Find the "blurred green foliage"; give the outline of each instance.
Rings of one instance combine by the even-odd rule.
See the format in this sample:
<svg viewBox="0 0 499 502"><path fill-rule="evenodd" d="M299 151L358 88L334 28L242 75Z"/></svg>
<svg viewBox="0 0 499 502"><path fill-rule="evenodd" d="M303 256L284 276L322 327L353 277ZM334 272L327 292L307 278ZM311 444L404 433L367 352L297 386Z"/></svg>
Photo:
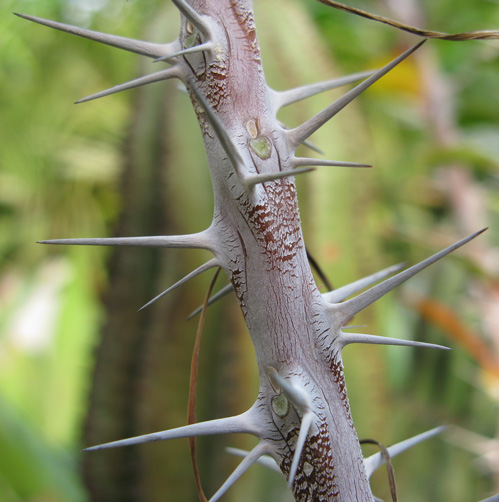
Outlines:
<svg viewBox="0 0 499 502"><path fill-rule="evenodd" d="M0 501L83 501L87 499L79 470L82 427L99 328L105 315L98 300L107 280L105 249L57 249L35 245L36 240L55 237L108 235L123 205L119 182L123 161L123 143L131 121L131 92L106 98L104 104L71 106L76 99L135 77L138 57L28 23L10 14L15 11L141 39L146 28L164 42L174 38L149 24L161 9L161 1L3 0L0 6L0 192L0 468ZM482 324L484 312L477 302L477 291L496 291L498 269L479 261L492 258L499 239L498 161L499 149L499 42L452 43L433 41L425 46L451 94L451 126L458 139L448 144L438 140L429 113L423 113L428 92L424 61L410 59L359 99L312 139L332 158L373 163L377 169L362 171L320 170L299 184L305 235L311 249L338 286L399 261L417 262L461 235L467 228L452 203L446 169L454 165L467 172L468 189L479 192L482 206L478 214L491 226L480 254L452 257L415 279L401 293L388 296L358 321L369 323L369 332L457 345L402 300L414 292L441 300L490 344L499 347L498 335ZM497 389L463 347L450 354L421 352L398 348L357 347L346 350L345 363L354 418L360 435L389 444L443 423L455 423L489 437L497 435ZM384 26L330 9L314 1L256 1L257 21L269 83L279 89L381 65L408 43L408 37ZM475 468L474 455L437 439L394 461L403 502L437 500L471 501L486 497L493 488L491 473ZM452 32L499 27L499 9L496 1L442 0L424 3L429 28ZM289 498L282 483L256 466L250 495L264 498L275 484L272 500ZM208 205L211 188L206 178L178 175L180 201L199 196ZM294 126L331 101L332 92L283 111L283 120ZM192 143L199 145L199 132L193 128L179 137L178 163L193 156ZM199 230L199 214L179 206L186 232ZM364 1L356 6L394 17L383 1ZM388 487L382 472L372 481L377 494L388 500Z"/></svg>

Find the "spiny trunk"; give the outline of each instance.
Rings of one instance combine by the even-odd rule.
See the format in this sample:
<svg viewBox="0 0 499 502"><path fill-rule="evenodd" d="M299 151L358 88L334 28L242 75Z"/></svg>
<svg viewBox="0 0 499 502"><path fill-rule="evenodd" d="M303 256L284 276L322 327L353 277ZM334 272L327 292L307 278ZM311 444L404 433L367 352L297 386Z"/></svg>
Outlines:
<svg viewBox="0 0 499 502"><path fill-rule="evenodd" d="M422 343L345 332L341 329L352 317L398 285L479 234L473 234L419 264L405 270L349 300L350 296L399 271L401 267L392 267L333 292L321 294L316 287L308 261L300 223L294 176L309 171L309 166L334 166L348 163L296 157L296 151L311 135L357 96L416 50L421 44L414 46L380 70L279 93L269 88L265 80L253 18L251 0L172 0L183 16L179 38L170 44L154 44L101 34L39 19L35 21L150 57L163 59L171 65L168 69L95 95L91 99L155 81L176 78L185 83L198 118L208 158L214 193L214 213L211 227L196 234L177 236L71 239L46 241L53 244L119 245L208 249L215 257L195 273L219 266L227 273L236 294L255 348L259 372L260 388L256 403L243 415L200 423L89 448L94 450L174 438L238 432L254 434L260 441L211 500L218 500L242 473L266 453L272 457L288 480L297 501L373 501L368 478L383 461L379 455L364 460L350 414L343 373L341 354L345 345L352 343L373 343L443 348ZM363 82L309 120L294 129L286 129L275 117L281 107L344 83L351 83L366 77ZM394 454L436 432L432 431L392 450Z"/></svg>
<svg viewBox="0 0 499 502"><path fill-rule="evenodd" d="M247 189L241 181L242 176L293 170L294 149L290 147L286 132L277 124L264 76L252 15L248 7L228 2L223 6L209 2L197 2L192 6L224 29L226 38L216 39L219 49L216 60L208 63L205 53L189 60L189 87L201 88L244 162L236 166L227 159L221 166L220 161L225 155L215 134L209 129L204 131L204 139L214 182L215 212L212 229L217 261L227 273L233 285L255 347L260 374L259 419L270 425L261 437L287 477L290 470L301 419L299 411L280 417L272 408L272 400L276 395L268 376L268 368L275 368L280 375L292 376L298 385L303 385L314 404L314 426L307 437L293 487L296 500L372 500L359 445L349 411L339 351L333 353L325 340L334 336L326 305L314 282L308 262L300 224L295 185L293 178L284 178ZM209 123L203 110L199 115L200 124ZM194 105L201 109L194 93Z"/></svg>

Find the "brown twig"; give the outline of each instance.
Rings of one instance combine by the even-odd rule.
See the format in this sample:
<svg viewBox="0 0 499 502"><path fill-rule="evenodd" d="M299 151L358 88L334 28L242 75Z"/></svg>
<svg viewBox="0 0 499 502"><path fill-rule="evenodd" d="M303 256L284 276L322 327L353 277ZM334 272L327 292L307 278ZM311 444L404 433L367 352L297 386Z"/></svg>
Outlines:
<svg viewBox="0 0 499 502"><path fill-rule="evenodd" d="M391 458L390 454L388 450L384 445L373 439L364 439L359 441L361 445L362 444L373 444L379 447L381 453L387 467L388 476L390 487L391 497L393 502L398 502L397 491L395 476L394 470L391 462Z"/></svg>
<svg viewBox="0 0 499 502"><path fill-rule="evenodd" d="M198 374L199 352L202 332L204 324L208 302L213 288L221 268L218 268L209 286L203 305L198 325L191 363L190 384L189 389L188 412L187 421L189 425L196 422L196 395ZM202 488L196 456L196 437L189 437L189 446L194 474L199 498L201 502L208 502Z"/></svg>
<svg viewBox="0 0 499 502"><path fill-rule="evenodd" d="M422 37L454 41L477 40L492 40L499 39L499 30L494 30L473 31L454 34L449 34L442 32L421 29L392 19L377 15L352 7L350 7L334 0L317 0L320 2L331 7L357 15L362 17L380 22L396 28Z"/></svg>
<svg viewBox="0 0 499 502"><path fill-rule="evenodd" d="M328 291L332 291L334 288L331 282L326 275L315 258L313 257L307 249L306 251L309 262L321 280L322 280Z"/></svg>

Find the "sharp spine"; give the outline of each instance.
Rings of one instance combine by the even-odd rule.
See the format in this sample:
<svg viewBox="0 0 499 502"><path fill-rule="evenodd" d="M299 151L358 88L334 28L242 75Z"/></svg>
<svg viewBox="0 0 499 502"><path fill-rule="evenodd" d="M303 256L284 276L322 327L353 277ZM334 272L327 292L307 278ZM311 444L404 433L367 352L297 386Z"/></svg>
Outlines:
<svg viewBox="0 0 499 502"><path fill-rule="evenodd" d="M172 59L177 57L195 53L210 51L213 49L213 45L210 41L202 44L192 47L177 51L169 55L156 59L154 62L168 61Z"/></svg>
<svg viewBox="0 0 499 502"><path fill-rule="evenodd" d="M154 433L125 439L102 444L84 449L83 451L93 451L134 445L173 439L204 436L221 434L244 433L260 436L260 430L254 425L253 408L240 415L198 423Z"/></svg>
<svg viewBox="0 0 499 502"><path fill-rule="evenodd" d="M450 348L445 346L410 340L400 339L367 334L349 333L341 332L339 340L343 347L349 344L355 343L374 344L386 345L405 346L425 348L430 348L444 350L451 350Z"/></svg>
<svg viewBox="0 0 499 502"><path fill-rule="evenodd" d="M78 100L75 104L86 102L106 96L126 90L172 78L181 78L181 74L178 68L174 67L138 78L123 84L118 85L111 88Z"/></svg>
<svg viewBox="0 0 499 502"><path fill-rule="evenodd" d="M209 269L214 267L219 266L217 259L212 259L199 267L174 284L158 295L151 300L138 310L141 311L154 303L161 298L169 293L198 275Z"/></svg>
<svg viewBox="0 0 499 502"><path fill-rule="evenodd" d="M244 179L241 173L244 166L244 162L238 148L234 143L227 130L203 95L200 92L196 86L192 86L191 88L194 94L201 104L209 121L213 128L224 150L232 164L236 173L240 179Z"/></svg>
<svg viewBox="0 0 499 502"><path fill-rule="evenodd" d="M310 141L306 140L302 142L302 145L305 146L313 151L314 151L320 155L324 155L324 152L318 147L313 143Z"/></svg>
<svg viewBox="0 0 499 502"><path fill-rule="evenodd" d="M359 312L416 274L442 258L475 238L487 229L483 229L463 239L417 264L405 270L364 292L350 300L343 303L338 303L331 305L335 314L339 316L339 322L342 324Z"/></svg>
<svg viewBox="0 0 499 502"><path fill-rule="evenodd" d="M201 15L190 5L184 0L172 0L172 1L182 14L202 33L205 37L210 38L210 34L209 29L205 21Z"/></svg>
<svg viewBox="0 0 499 502"><path fill-rule="evenodd" d="M122 246L143 247L166 248L187 248L206 249L213 252L215 247L208 229L206 231L195 234L190 234L175 236L155 236L133 237L101 238L63 239L39 241L40 244L67 245L84 245L107 246Z"/></svg>
<svg viewBox="0 0 499 502"><path fill-rule="evenodd" d="M390 457L392 458L418 444L443 432L448 426L440 426L398 443L387 448ZM366 473L369 479L377 469L384 464L384 458L380 452L379 452L363 460Z"/></svg>
<svg viewBox="0 0 499 502"><path fill-rule="evenodd" d="M333 117L346 106L371 85L387 73L421 46L426 41L425 39L402 54L384 67L377 71L372 75L326 108L301 125L291 130L287 131L288 139L292 148L297 148L303 141L309 137L323 125Z"/></svg>
<svg viewBox="0 0 499 502"><path fill-rule="evenodd" d="M321 159L301 157L294 157L291 162L292 167L295 168L302 166L337 166L341 167L364 168L370 168L373 166L368 164L348 162L327 160L325 159Z"/></svg>
<svg viewBox="0 0 499 502"><path fill-rule="evenodd" d="M282 472L277 463L271 456L267 455L263 455L255 462L269 469L282 475ZM246 457L250 452L246 450L238 449L240 448L226 447L227 454L228 453L235 456Z"/></svg>
<svg viewBox="0 0 499 502"><path fill-rule="evenodd" d="M350 296L393 274L403 269L406 265L406 263L401 263L386 268L369 276L363 278L329 292L322 294L323 299L330 303L337 303L344 300Z"/></svg>
<svg viewBox="0 0 499 502"><path fill-rule="evenodd" d="M176 42L163 44L152 43L104 33L86 29L33 16L15 13L15 15L42 25L95 41L131 52L153 58L157 58L166 56L175 50L178 46Z"/></svg>
<svg viewBox="0 0 499 502"><path fill-rule="evenodd" d="M306 140L302 142L303 145L314 151L320 155L324 155L324 152L311 142L307 140ZM282 121L277 120L277 122L282 129L286 132L290 130Z"/></svg>
<svg viewBox="0 0 499 502"><path fill-rule="evenodd" d="M296 473L303 449L306 440L312 424L313 418L313 413L309 410L303 415L301 422L300 430L293 457L292 463L290 469L288 480L288 486L292 487Z"/></svg>
<svg viewBox="0 0 499 502"><path fill-rule="evenodd" d="M294 453L289 473L288 482L288 486L292 487L305 442L313 422L313 414L311 410L311 400L309 394L302 387L295 385L282 377L273 367L268 367L268 375L273 386L283 392L290 401L302 412L302 416L299 434Z"/></svg>
<svg viewBox="0 0 499 502"><path fill-rule="evenodd" d="M284 107L317 94L346 85L353 83L371 76L376 71L372 70L368 71L360 72L350 75L312 84L306 85L283 91L278 91L268 88L273 98L275 112Z"/></svg>
<svg viewBox="0 0 499 502"><path fill-rule="evenodd" d="M227 295L233 291L233 286L229 282L229 284L225 286L210 298L208 302L208 306L212 305L214 303L218 300ZM192 312L187 318L188 321L200 313L203 307L202 305L201 305Z"/></svg>
<svg viewBox="0 0 499 502"><path fill-rule="evenodd" d="M249 175L244 177L244 182L247 187L251 188L256 185L259 184L284 178L314 171L316 168L302 168L298 169L293 169L279 172L275 173L267 173L255 175Z"/></svg>
<svg viewBox="0 0 499 502"><path fill-rule="evenodd" d="M301 387L295 385L282 377L275 368L269 366L268 371L269 377L274 387L282 391L291 402L305 414L310 408L310 398L307 392Z"/></svg>
<svg viewBox="0 0 499 502"><path fill-rule="evenodd" d="M255 463L264 455L268 453L269 449L269 445L261 441L252 451L245 455L243 460L219 489L208 502L217 502L239 478Z"/></svg>

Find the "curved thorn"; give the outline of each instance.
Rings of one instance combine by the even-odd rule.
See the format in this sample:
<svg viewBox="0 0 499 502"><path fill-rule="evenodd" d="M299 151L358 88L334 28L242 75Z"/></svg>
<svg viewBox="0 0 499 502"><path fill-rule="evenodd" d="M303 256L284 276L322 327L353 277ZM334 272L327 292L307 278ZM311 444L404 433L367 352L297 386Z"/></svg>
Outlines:
<svg viewBox="0 0 499 502"><path fill-rule="evenodd" d="M343 347L349 344L355 343L374 344L386 345L405 346L439 349L442 350L451 350L450 348L445 346L423 342L381 336L355 333L347 333L341 332L339 340Z"/></svg>
<svg viewBox="0 0 499 502"><path fill-rule="evenodd" d="M100 238L62 239L39 241L40 244L67 245L84 245L107 246L121 246L144 247L175 248L189 248L206 249L214 252L215 246L212 240L212 234L207 230L196 234L190 234L175 236L156 236L134 237Z"/></svg>
<svg viewBox="0 0 499 502"><path fill-rule="evenodd" d="M289 142L292 148L296 148L306 139L310 136L352 101L360 94L396 66L421 46L427 40L423 40L405 52L381 69L376 72L360 84L310 119L301 125L293 129L289 130L287 134Z"/></svg>
<svg viewBox="0 0 499 502"><path fill-rule="evenodd" d="M303 449L306 440L311 426L312 424L313 416L312 412L308 411L303 417L301 423L298 439L297 441L288 479L288 486L292 487L296 473Z"/></svg>
<svg viewBox="0 0 499 502"><path fill-rule="evenodd" d="M211 268L215 267L219 265L217 259L212 259L207 262L196 269L168 288L140 308L139 311L141 311L172 291L198 275Z"/></svg>
<svg viewBox="0 0 499 502"><path fill-rule="evenodd" d="M448 426L440 426L405 440L389 447L387 449L390 456L392 458L412 447L421 442L422 442L439 434L445 430ZM384 459L380 451L364 460L364 466L368 478L382 465L384 464Z"/></svg>
<svg viewBox="0 0 499 502"><path fill-rule="evenodd" d="M327 160L323 159L310 158L302 157L294 157L291 162L292 167L296 168L300 166L337 166L341 167L364 168L370 168L373 166L368 164L348 162Z"/></svg>
<svg viewBox="0 0 499 502"><path fill-rule="evenodd" d="M403 271L366 291L346 302L332 305L334 312L340 315L340 323L342 324L359 312L416 274L442 258L475 238L487 229L483 229L463 239L417 264Z"/></svg>
<svg viewBox="0 0 499 502"><path fill-rule="evenodd" d="M277 463L271 456L267 455L263 455L255 462L269 469L282 475L282 472L279 467ZM231 447L227 447L226 452L232 455L242 457L246 457L250 452L246 450Z"/></svg>
<svg viewBox="0 0 499 502"><path fill-rule="evenodd" d="M283 107L287 106L296 102L326 91L356 82L366 78L375 73L375 70L370 70L353 74L346 76L325 81L302 86L283 91L278 91L268 88L271 94L274 102L274 108L276 112Z"/></svg>
<svg viewBox="0 0 499 502"><path fill-rule="evenodd" d="M14 13L15 15L42 25L85 38L128 51L153 58L157 58L165 56L172 52L177 45L173 43L162 44L152 43L104 33L86 29L33 16L26 15L18 13Z"/></svg>
<svg viewBox="0 0 499 502"><path fill-rule="evenodd" d="M334 290L323 294L322 296L328 303L337 303L342 301L354 294L391 275L399 271L405 267L407 263L401 263L386 268L380 271Z"/></svg>
<svg viewBox="0 0 499 502"><path fill-rule="evenodd" d="M233 287L231 283L229 283L229 284L225 286L210 298L208 302L208 306L209 306L224 296L228 294L233 291ZM188 321L200 313L202 309L202 306L200 306L194 310L187 318Z"/></svg>
<svg viewBox="0 0 499 502"><path fill-rule="evenodd" d="M220 434L245 433L260 436L260 430L256 427L252 408L241 415L208 421L189 425L172 429L139 436L111 442L87 448L82 451L92 451L141 444L151 442L182 438L204 436Z"/></svg>
<svg viewBox="0 0 499 502"><path fill-rule="evenodd" d="M207 37L211 36L210 35L209 30L203 17L190 5L184 0L172 0L172 1L182 14L200 31Z"/></svg>
<svg viewBox="0 0 499 502"><path fill-rule="evenodd" d="M180 73L176 66L168 69L138 78L120 85L115 86L111 88L94 94L76 101L75 104L86 102L106 96L126 90L172 78L180 78Z"/></svg>
<svg viewBox="0 0 499 502"><path fill-rule="evenodd" d="M267 173L255 175L249 175L244 177L244 183L248 188L252 188L254 186L258 184L276 180L281 179L286 177L295 176L299 174L307 173L315 170L315 168L301 168L299 169L295 169L283 171L276 173Z"/></svg>
<svg viewBox="0 0 499 502"><path fill-rule="evenodd" d="M269 445L261 441L254 449L245 456L243 460L219 489L209 500L209 502L217 502L237 480L255 463L264 455L269 452Z"/></svg>
<svg viewBox="0 0 499 502"><path fill-rule="evenodd" d="M198 45L178 51L166 56L156 59L154 62L168 61L174 58L181 56L199 52L210 51L213 49L213 45L210 41L202 44Z"/></svg>

